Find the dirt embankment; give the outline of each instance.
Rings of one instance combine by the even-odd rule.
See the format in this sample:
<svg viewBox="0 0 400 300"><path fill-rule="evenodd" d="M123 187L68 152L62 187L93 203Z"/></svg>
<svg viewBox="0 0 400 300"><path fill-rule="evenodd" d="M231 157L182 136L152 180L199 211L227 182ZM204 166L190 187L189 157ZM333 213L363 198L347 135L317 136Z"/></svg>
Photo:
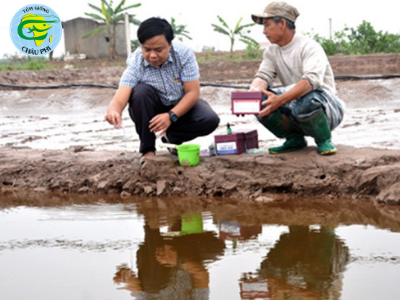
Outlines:
<svg viewBox="0 0 400 300"><path fill-rule="evenodd" d="M66 193L112 194L150 196L188 196L192 197L203 196L240 198L268 202L284 195L294 195L300 197L312 197L334 199L346 199L369 200L389 204L400 204L400 151L367 148L357 149L339 145L339 151L335 156L321 157L313 146L300 151L276 156L264 154L248 154L202 158L198 167L181 167L175 157L166 154L147 161L143 167L139 169L139 155L116 152L66 150L60 151L0 149L0 178L2 191L24 190L47 191Z"/></svg>
<svg viewBox="0 0 400 300"><path fill-rule="evenodd" d="M199 166L188 168L180 167L176 157L163 153L148 162L139 170L139 153L112 151L89 151L84 147L76 147L60 151L24 149L10 145L0 149L0 188L3 194L18 190L27 190L90 194L113 194L167 197L174 196L206 196L239 198L262 202L267 202L283 196L314 197L320 198L369 200L389 204L400 204L400 149L389 150L370 148L354 148L347 145L338 145L339 152L335 156L323 157L318 155L313 145L300 151L282 155L258 154L248 154L202 158ZM107 68L24 72L0 72L0 83L19 85L47 85L77 83L92 83L116 85L124 67L105 67ZM378 55L365 57L340 57L330 58L336 75L400 74L399 55ZM250 80L259 63L241 63L212 62L201 64L202 81L210 82ZM338 87L339 91L356 98L362 95L374 93L374 97L378 98L382 95L392 95L393 86L400 89L397 81L391 84L382 84L371 90L368 84L355 84L353 91L351 82ZM358 118L365 111L356 108L352 120L345 126L359 129L364 135L367 127L372 125L370 116L363 121ZM384 130L385 120L380 121L380 116L385 116L385 110L379 109L374 130ZM7 113L7 106L0 112L10 120L14 117ZM391 107L392 115L396 116L400 110ZM43 98L49 95L42 89ZM76 89L76 93L82 93L81 89ZM4 119L0 125L7 125ZM3 97L11 95L4 92ZM275 145L280 141L273 140Z"/></svg>
<svg viewBox="0 0 400 300"><path fill-rule="evenodd" d="M14 85L49 85L77 83L118 85L120 76L125 68L124 66L114 67L110 67L110 62L104 63L103 64L96 60L85 60L85 61L61 62L54 62L55 70L45 71L8 71L0 72L0 83ZM374 55L350 56L334 56L329 58L332 67L336 76L383 75L400 74L400 54L376 54ZM215 61L211 60L200 63L199 65L202 82L214 82L243 81L248 84L253 77L259 66L260 62L256 61L248 62L243 62ZM119 64L123 65L124 59L119 59ZM73 62L80 67L78 68L73 68ZM72 66L72 68L63 69L63 67Z"/></svg>
<svg viewBox="0 0 400 300"><path fill-rule="evenodd" d="M334 56L329 58L335 76L339 77L344 76L377 75L382 74L380 75L400 74L400 55L396 54L376 54L374 55L350 56ZM200 64L201 76L202 80L207 81L221 81L242 79L248 81L252 79L260 63L256 61L252 62L239 62L210 61Z"/></svg>

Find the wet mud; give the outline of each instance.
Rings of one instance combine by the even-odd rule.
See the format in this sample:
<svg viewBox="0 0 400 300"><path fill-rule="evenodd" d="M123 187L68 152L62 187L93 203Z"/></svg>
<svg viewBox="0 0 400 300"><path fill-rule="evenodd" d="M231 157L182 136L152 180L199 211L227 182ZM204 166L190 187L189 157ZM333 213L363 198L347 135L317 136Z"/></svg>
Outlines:
<svg viewBox="0 0 400 300"><path fill-rule="evenodd" d="M395 205L400 203L400 150L387 150L367 148L357 149L340 145L336 156L322 157L316 152L316 147L309 147L297 152L280 155L252 154L210 157L202 157L198 167L182 167L175 156L164 154L149 160L139 169L139 154L125 154L120 152L102 151L76 151L24 150L2 149L0 153L0 176L2 191L27 190L46 192L98 194L119 194L123 197L132 195L165 197L176 196L186 196L227 197L247 199L259 202L268 202L284 195L300 197L314 197L332 199L347 198L372 201Z"/></svg>

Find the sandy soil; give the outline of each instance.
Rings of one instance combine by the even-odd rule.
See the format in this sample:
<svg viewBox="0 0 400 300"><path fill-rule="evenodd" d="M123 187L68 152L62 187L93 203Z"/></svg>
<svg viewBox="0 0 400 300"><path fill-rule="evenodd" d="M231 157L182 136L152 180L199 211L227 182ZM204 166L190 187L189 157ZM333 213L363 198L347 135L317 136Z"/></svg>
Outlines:
<svg viewBox="0 0 400 300"><path fill-rule="evenodd" d="M0 188L3 193L21 190L49 191L67 193L93 193L153 196L204 196L240 198L263 202L294 195L304 197L333 198L368 200L390 204L400 204L400 130L400 79L348 80L337 80L338 94L346 102L347 110L345 121L332 134L340 153L329 157L322 157L317 154L314 142L308 138L310 146L302 151L276 156L266 153L211 157L202 157L199 166L192 168L181 167L175 158L160 148L159 155L139 170L138 137L128 115L124 115L124 128L119 130L111 128L104 120L104 114L124 67L98 67L83 69L71 69L48 71L30 71L0 72L0 84L37 86L42 85L93 84L108 85L103 88L82 86L47 89L20 89L3 87L0 91ZM261 149L282 143L258 124L252 116L237 118L231 115L229 109L230 94L235 88L210 86L206 83L216 83L229 86L247 86L257 67L258 63L240 63L208 62L200 65L202 77L202 97L208 101L220 115L221 123L213 135L195 140L205 150L212 141L214 134L226 133L226 123L231 123L233 130L257 129ZM359 75L400 74L399 55L377 55L364 57L334 57L331 61L336 75Z"/></svg>

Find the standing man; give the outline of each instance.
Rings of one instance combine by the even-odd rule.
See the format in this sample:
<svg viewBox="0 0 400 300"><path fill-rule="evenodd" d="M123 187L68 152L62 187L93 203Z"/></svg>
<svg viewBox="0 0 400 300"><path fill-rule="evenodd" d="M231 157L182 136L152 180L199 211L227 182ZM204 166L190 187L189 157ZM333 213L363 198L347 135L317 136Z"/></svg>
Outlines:
<svg viewBox="0 0 400 300"><path fill-rule="evenodd" d="M322 155L336 154L337 150L331 140L331 131L339 125L343 118L344 112L344 103L338 98L334 79L334 75L327 57L322 47L315 41L296 33L295 22L300 13L296 8L284 2L272 2L267 6L262 14L253 14L252 18L255 23L265 26L263 32L271 44L266 49L263 56L263 60L249 90L262 90L266 99L263 103L263 108L257 118L261 123L277 137L287 139L283 145L269 148L269 153L276 154L297 150L307 146L304 136L310 136L314 138L318 148L318 152ZM276 77L277 77L284 87L275 91L270 90Z"/></svg>
<svg viewBox="0 0 400 300"><path fill-rule="evenodd" d="M119 87L108 108L105 118L109 123L115 126L121 126L121 114L129 102L129 114L135 124L136 130L140 138L140 154L142 152L141 165L146 157L155 156L155 145L156 133L163 136L162 141L177 144L191 140L199 136L206 136L215 130L219 123L219 117L204 100L200 99L199 68L194 54L192 50L179 42L173 41L174 35L171 25L165 20L160 18L150 18L140 24L137 32L140 48L130 55L127 61L127 67L122 76Z"/></svg>

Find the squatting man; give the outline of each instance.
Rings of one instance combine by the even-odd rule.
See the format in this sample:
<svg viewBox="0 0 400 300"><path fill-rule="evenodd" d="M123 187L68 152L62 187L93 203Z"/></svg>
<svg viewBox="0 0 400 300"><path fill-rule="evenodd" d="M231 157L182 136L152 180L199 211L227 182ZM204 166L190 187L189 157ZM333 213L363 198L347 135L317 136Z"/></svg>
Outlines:
<svg viewBox="0 0 400 300"><path fill-rule="evenodd" d="M263 33L270 42L263 55L263 60L250 87L250 91L262 91L264 95L264 100L262 104L262 109L257 118L259 122L277 137L287 139L282 146L268 148L270 153L275 154L297 150L307 146L307 142L304 136L311 136L317 144L318 152L322 155L334 154L338 151L331 140L331 131L339 125L343 118L345 107L343 102L338 98L334 79L334 75L328 59L322 47L315 41L310 38L302 36L296 33L295 21L300 14L296 8L284 2L273 2L269 3L262 14L252 14L253 22L264 26ZM275 90L270 90L277 76L283 87Z"/></svg>
<svg viewBox="0 0 400 300"><path fill-rule="evenodd" d="M139 162L141 166L148 157L155 155L156 150L155 145L156 133L161 136L164 143L180 144L200 136L208 135L216 129L220 121L219 117L212 109L208 103L200 98L199 68L193 51L188 47L178 41L173 40L174 34L171 26L166 20L152 17L142 22L139 27L137 33L140 47L130 55L127 61L127 66L121 78L119 87L110 104L105 117L108 122L115 126L121 126L122 122L121 117L122 112L129 103L129 114L135 125L136 131L140 139L140 152L142 156Z"/></svg>

